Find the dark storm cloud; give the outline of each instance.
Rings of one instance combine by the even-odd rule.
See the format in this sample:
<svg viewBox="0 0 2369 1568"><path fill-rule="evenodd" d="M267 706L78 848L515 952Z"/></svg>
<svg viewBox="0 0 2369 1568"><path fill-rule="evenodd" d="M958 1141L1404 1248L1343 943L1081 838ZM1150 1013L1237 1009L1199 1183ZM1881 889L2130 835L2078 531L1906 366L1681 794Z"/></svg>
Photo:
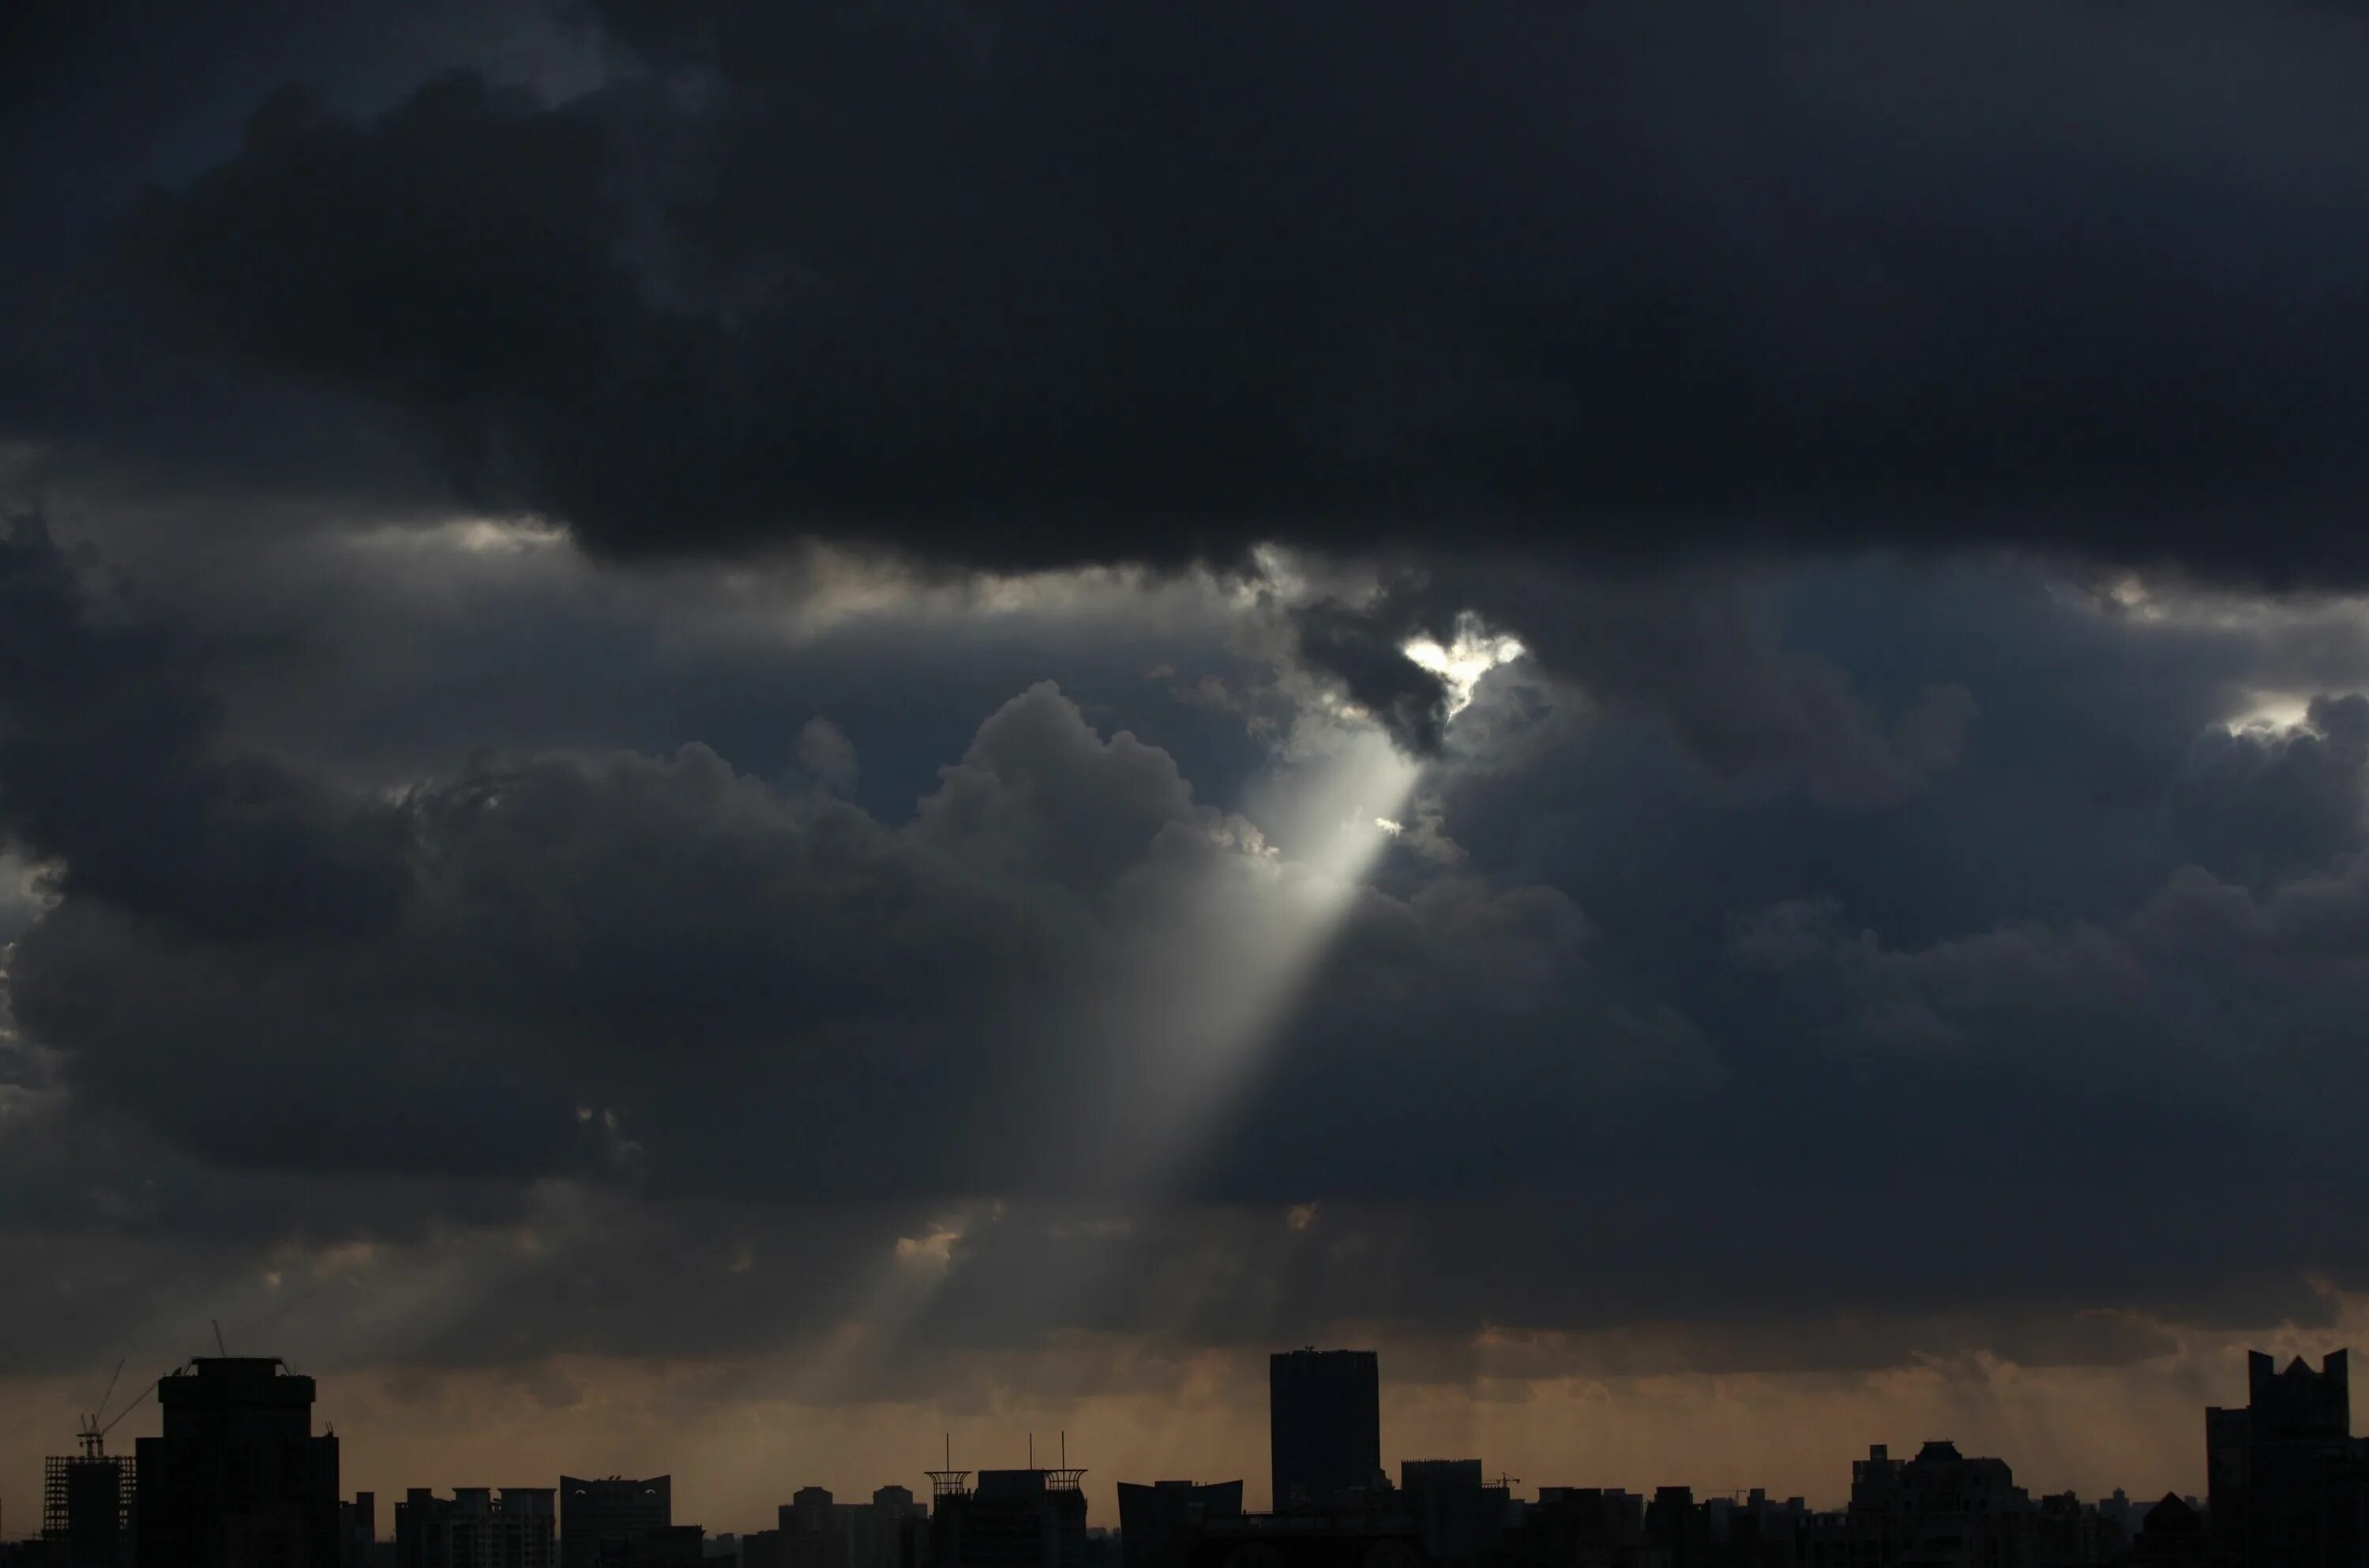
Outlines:
<svg viewBox="0 0 2369 1568"><path fill-rule="evenodd" d="M1262 537L1342 549L1480 541L1633 556L1726 542L2006 541L2291 581L2358 580L2365 562L2349 515L2369 355L2359 283L2369 258L2369 133L2352 98L2363 36L2341 15L2277 6L1835 6L1780 18L1729 6L644 6L589 7L648 74L556 107L461 75L360 120L291 89L262 107L236 155L145 213L139 252L223 342L262 365L387 403L432 436L469 495L557 515L601 552L694 552L815 532L990 566L1232 555Z"/></svg>
<svg viewBox="0 0 2369 1568"><path fill-rule="evenodd" d="M2198 864L2246 885L2258 887L2320 869L2342 852L2361 846L2363 833L2364 757L2369 757L2369 696L2315 697L2306 711L2306 729L2230 733L2207 729L2171 790L2175 836Z"/></svg>
<svg viewBox="0 0 2369 1568"><path fill-rule="evenodd" d="M740 1351L825 1325L936 1211L1009 1193L1010 1217L970 1223L919 1322L985 1346L1070 1328L1242 1344L1368 1316L1452 1337L1485 1321L1579 1332L1656 1321L1702 1324L1706 1357L1845 1366L1940 1343L2067 1355L2051 1316L2100 1306L2238 1323L2327 1310L2295 1283L2306 1268L2362 1278L2352 1216L2369 1186L2340 1116L2356 1093L2363 748L2357 700L2324 699L2304 732L2220 728L2235 692L2345 666L2330 635L2139 622L2012 571L1765 585L1752 619L1773 630L1829 594L1920 632L1825 615L1816 658L1885 713L1961 682L1980 715L1955 761L1883 804L1730 779L1677 750L1658 710L1614 707L1547 731L1521 766L1450 752L1433 778L1460 862L1397 856L1345 908L1333 943L1178 1168L1173 1190L1230 1207L1169 1221L1124 1203L1052 1223L1045 1204L1091 1205L1104 1168L1076 1157L1082 1122L1122 1146L1155 1138L1168 1106L1131 1090L1170 1017L1070 1005L1153 956L1208 986L1168 993L1180 1013L1238 979L1223 958L1285 937L1265 857L1158 747L1094 727L1049 687L994 712L902 826L812 788L753 778L707 750L483 759L384 799L279 762L251 815L228 784L257 764L214 720L204 663L26 527L13 539L0 593L38 637L9 645L7 830L52 864L58 901L10 953L11 1008L79 1125L136 1128L110 1203L93 1207L63 1155L6 1173L52 1272L101 1288L158 1245L188 1289L219 1275L244 1311L344 1354L452 1362L582 1349ZM368 918L221 920L186 887L276 886L292 860ZM182 800L158 846L170 877L76 876L115 815L138 822ZM372 1281L441 1293L400 1333L350 1314ZM1887 1331L1768 1346L1766 1323L1878 1313ZM1517 679L1459 718L1501 734ZM358 1240L381 1250L366 1283L327 1255ZM72 761L83 814L59 815L50 772ZM712 1313L682 1321L681 1280L709 1280ZM589 1218L537 1209L554 1187L584 1193Z"/></svg>
<svg viewBox="0 0 2369 1568"><path fill-rule="evenodd" d="M592 74L588 49L555 24L543 0L411 0L393 7L361 0L235 0L230 5L191 0L26 0L0 17L0 337L10 348L0 379L0 430L40 443L42 465L124 486L166 486L180 498L235 497L242 505L204 509L210 534L256 526L257 501L336 495L349 509L363 491L383 503L416 504L445 494L444 480L373 407L308 387L277 383L175 349L184 336L111 256L104 237L149 186L182 184L235 148L243 124L275 86L301 79L346 112L374 113L442 71L472 66L561 92Z"/></svg>
<svg viewBox="0 0 2369 1568"><path fill-rule="evenodd" d="M395 814L339 796L304 773L263 756L218 754L219 702L203 685L192 654L126 607L95 599L37 518L18 516L0 537L0 840L36 862L56 863L63 891L90 896L133 916L256 933L369 929L391 918L402 872L403 824Z"/></svg>
<svg viewBox="0 0 2369 1568"><path fill-rule="evenodd" d="M2020 545L2309 588L2357 583L2364 562L2340 504L2358 478L2369 156L2355 21L2277 8L1828 8L1772 22L1725 7L1249 6L590 6L622 74L569 101L466 74L401 90L278 92L225 155L143 164L164 185L97 267L66 241L0 240L28 349L0 378L0 425L76 480L167 498L137 526L204 534L216 637L143 619L144 593L211 594L169 568L120 595L29 523L0 544L0 860L44 867L35 899L0 888L15 1041L0 1041L0 1112L38 1102L43 1133L0 1150L0 1207L43 1275L130 1304L79 1315L25 1278L0 1289L0 1317L82 1349L179 1294L269 1291L288 1316L453 1275L444 1312L351 1329L353 1354L451 1361L583 1349L738 1351L820 1328L938 1212L1012 1193L1009 1216L969 1222L918 1322L990 1345L1066 1329L1287 1344L1368 1315L1437 1332L1691 1322L1757 1367L1899 1357L1951 1312L1951 1344L2110 1359L2160 1343L2146 1325L2071 1336L2051 1315L2102 1306L2236 1325L2327 1313L2302 1273L2368 1279L2357 1102L2369 664L2352 606L2114 602L1997 561L1788 566L1784 546ZM1154 1142L1171 1108L1143 1059L1288 935L1296 866L1220 808L1235 795L1108 677L1179 658L1149 630L1002 649L894 622L817 654L703 663L722 589L586 606L521 580L347 563L334 592L298 553L441 488L554 515L610 562L830 537L970 567L1241 558L1265 538L1377 562L1378 598L1315 596L1251 656L1313 665L1435 762L1406 824L1172 1173L1198 1212L1043 1216L1100 1177L1074 1150ZM1473 611L1533 650L1447 729L1448 685L1399 651ZM2227 729L2261 693L2311 704L2303 728ZM1773 1330L1840 1311L1884 1318L1855 1336ZM1288 670L1239 703L1298 720ZM1171 982L1155 1008L1103 993L1146 974ZM126 177L75 197L116 214Z"/></svg>
<svg viewBox="0 0 2369 1568"><path fill-rule="evenodd" d="M2352 930L2365 778L2353 696L2319 698L2305 729L2226 727L2260 690L2363 679L2353 612L2288 618L2225 603L2163 603L2143 617L2023 571L1854 567L1759 586L1766 614L1885 704L1948 679L1978 710L1957 764L1884 808L1840 815L1804 795L1718 775L1676 748L1661 715L1612 709L1546 735L1519 768L1447 771L1437 820L1473 859L1563 887L1596 924L1590 962L1645 994L1682 999L1686 1018L1716 1049L1722 1080L1654 1128L1653 1198L1625 1185L1608 1212L1571 1220L1570 1248L1596 1255L1655 1256L1655 1277L1688 1299L1776 1305L1831 1227L1853 1235L1853 1214L1888 1238L1873 1274L1838 1257L1830 1267L1899 1310L1939 1310L1986 1292L2205 1302L2230 1321L2281 1314L2300 1257L2357 1280L2363 1258L2312 1226L2329 1204L2353 1212L2369 1185L2340 1108L2361 1086L2351 1021L2361 1003ZM1293 1146L1354 1188L1377 1177L1345 1174L1485 1116L1497 1150L1552 1143L1552 1118L1528 1119L1533 1089L1482 1070L1433 1087L1454 1115L1376 1127L1371 1142ZM1621 1216L1659 1198L1704 1214L1744 1189L1768 1197L1768 1232L1745 1225L1715 1245L1656 1246L1650 1218L1619 1241ZM1526 1299L1521 1282L1471 1257L1497 1303ZM1911 1208L1951 1213L1957 1222L1932 1232L1905 1221ZM1292 1101L1277 1093L1268 1125L1280 1134ZM1458 722L1490 724L1494 694ZM1820 1216L1803 1236L1784 1217Z"/></svg>

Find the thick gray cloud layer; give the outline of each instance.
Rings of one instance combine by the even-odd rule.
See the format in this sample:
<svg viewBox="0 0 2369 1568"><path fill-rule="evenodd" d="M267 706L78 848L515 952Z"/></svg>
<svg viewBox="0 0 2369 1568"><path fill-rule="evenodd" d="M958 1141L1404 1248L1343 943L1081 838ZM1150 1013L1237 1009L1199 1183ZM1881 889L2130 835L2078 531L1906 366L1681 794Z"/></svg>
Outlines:
<svg viewBox="0 0 2369 1568"><path fill-rule="evenodd" d="M90 444L186 485L405 507L432 497L431 464L472 503L544 513L612 557L750 552L818 535L970 567L1238 560L1262 540L1329 551L1493 549L1504 565L1401 606L1436 633L1458 609L1484 608L1576 680L1682 705L1692 740L1713 761L1787 751L1836 798L1896 797L1951 751L1960 715L1947 693L1871 723L1825 671L1750 654L1751 632L1699 603L1645 639L1589 635L1537 589L1538 559L1660 560L1739 546L2020 547L2292 586L2360 581L2350 512L2369 350L2352 301L2369 253L2369 147L2351 92L2368 35L2340 13L2295 6L1833 6L1781 25L1733 6L1219 6L1108 13L1064 3L646 6L619 0L550 21L541 70L482 41L472 52L541 88L463 71L368 111L293 86L265 101L218 165L170 179L96 260L61 246L28 261L27 365L6 411L63 462ZM1402 625L1310 613L1301 646L1419 751L1437 747L1444 692L1393 654ZM606 82L558 98L549 59L605 45ZM1705 703L1702 680L1767 682L1754 703Z"/></svg>
<svg viewBox="0 0 2369 1568"><path fill-rule="evenodd" d="M1071 1327L1236 1342L1375 1317L1451 1335L1486 1321L1574 1330L1691 1321L1756 1344L1754 1324L1873 1311L2053 1355L2049 1315L2104 1305L2212 1322L2324 1311L2298 1278L2360 1269L2341 1223L2365 1188L2347 1128L2362 911L2363 699L2320 698L2302 727L2231 730L2214 720L2249 680L2285 681L2347 663L2327 627L2180 603L2148 622L2012 572L1842 576L1817 593L1952 610L1878 637L1889 671L1852 653L1853 622L1804 636L1776 586L1724 584L1768 631L1876 694L1965 688L1963 753L1907 795L1839 794L1781 760L1707 768L1656 707L1562 711L1515 672L1485 685L1425 788L1429 835L1336 910L1337 926L1167 1175L1164 1192L1218 1207L1162 1220L1111 1159L1169 1135L1175 1065L1219 1041L1189 1020L1302 928L1307 869L1265 853L1250 821L1200 801L1170 752L1092 724L1051 685L994 711L908 817L876 815L827 792L849 759L817 731L818 766L772 784L709 750L481 758L387 796L253 753L222 724L202 657L25 524L7 554L11 644L2 820L18 853L50 864L53 903L10 951L9 1001L59 1139L111 1127L123 1173L99 1202L32 1146L11 1178L60 1276L117 1279L160 1246L200 1276L223 1248L287 1276L260 1305L353 1352L380 1329L319 1326L348 1297L346 1242L371 1241L378 1280L441 1279L453 1297L379 1353L437 1358L532 1352L537 1322L575 1348L744 1347L859 1310L888 1243L963 1213L916 1324L999 1344ZM686 1326L659 1297L581 1290L595 1274L671 1278L715 1272L740 1305ZM525 1263L467 1228L521 1224L552 1237ZM535 1192L556 1181L608 1218L555 1221ZM815 1264L746 1279L741 1253ZM2041 728L1993 746L1990 715ZM1799 1359L1843 1354L1805 1328Z"/></svg>
<svg viewBox="0 0 2369 1568"><path fill-rule="evenodd" d="M1276 535L1333 546L1479 539L1624 557L1734 541L2003 541L2292 580L2361 577L2344 498L2357 473L2368 136L2352 105L2362 29L2325 7L1843 5L1780 21L1735 6L586 6L615 51L611 85L561 102L464 74L359 119L292 87L264 103L229 158L149 205L130 245L132 273L165 286L223 351L399 412L474 496L547 511L609 553L692 552L819 532L990 566L1218 556Z"/></svg>

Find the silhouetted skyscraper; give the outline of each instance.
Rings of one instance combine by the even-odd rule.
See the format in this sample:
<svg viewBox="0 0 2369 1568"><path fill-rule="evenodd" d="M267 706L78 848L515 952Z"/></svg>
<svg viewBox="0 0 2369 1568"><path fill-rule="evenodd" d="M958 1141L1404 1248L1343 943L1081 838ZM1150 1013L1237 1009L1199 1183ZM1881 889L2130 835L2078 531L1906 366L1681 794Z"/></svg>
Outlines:
<svg viewBox="0 0 2369 1568"><path fill-rule="evenodd" d="M2297 1357L2282 1372L2269 1355L2249 1355L2249 1405L2243 1410L2211 1408L2206 1413L2211 1535L2214 1562L2232 1568L2361 1568L2369 1562L2369 1448L2350 1434L2349 1356L2340 1350L2327 1356L2317 1373Z"/></svg>
<svg viewBox="0 0 2369 1568"><path fill-rule="evenodd" d="M1382 1479L1380 1467L1378 1355L1373 1351L1306 1349L1272 1355L1270 1364L1271 1506L1277 1512L1339 1507L1374 1493Z"/></svg>
<svg viewBox="0 0 2369 1568"><path fill-rule="evenodd" d="M276 1358L219 1357L194 1359L188 1371L166 1377L156 1387L164 1419L161 1436L141 1438L137 1444L136 1561L143 1568L338 1568L340 1555L337 1438L311 1433L314 1379L287 1373Z"/></svg>
<svg viewBox="0 0 2369 1568"><path fill-rule="evenodd" d="M640 1480L619 1478L587 1479L561 1476L559 1493L560 1561L563 1568L605 1568L606 1563L623 1561L638 1550L643 1539L671 1526L670 1475Z"/></svg>

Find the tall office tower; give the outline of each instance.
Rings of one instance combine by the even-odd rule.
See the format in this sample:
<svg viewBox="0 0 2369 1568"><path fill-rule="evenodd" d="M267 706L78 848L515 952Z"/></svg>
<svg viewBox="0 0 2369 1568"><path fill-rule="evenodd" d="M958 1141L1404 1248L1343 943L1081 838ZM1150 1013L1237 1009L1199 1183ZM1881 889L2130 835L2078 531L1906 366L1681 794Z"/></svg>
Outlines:
<svg viewBox="0 0 2369 1568"><path fill-rule="evenodd" d="M1340 1508L1362 1505L1385 1484L1380 1462L1378 1355L1371 1351L1320 1351L1311 1347L1270 1356L1272 1509L1277 1513Z"/></svg>
<svg viewBox="0 0 2369 1568"><path fill-rule="evenodd" d="M289 1374L277 1357L200 1357L156 1385L163 1415L163 1435L138 1440L134 1559L141 1568L339 1568L340 1552L337 1438L310 1431L315 1380Z"/></svg>

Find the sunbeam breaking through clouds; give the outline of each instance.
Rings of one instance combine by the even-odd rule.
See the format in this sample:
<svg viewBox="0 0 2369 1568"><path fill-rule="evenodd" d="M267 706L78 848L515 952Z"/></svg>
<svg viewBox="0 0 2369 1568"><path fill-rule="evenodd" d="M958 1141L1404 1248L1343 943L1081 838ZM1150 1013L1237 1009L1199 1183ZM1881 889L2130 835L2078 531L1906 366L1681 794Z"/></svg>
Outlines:
<svg viewBox="0 0 2369 1568"><path fill-rule="evenodd" d="M1257 1425L1257 1357L1310 1337L1380 1347L1404 1440L1563 1482L1840 1483L1854 1454L1954 1410L2014 1435L2043 1485L2199 1482L2193 1408L2228 1396L2247 1341L2317 1357L2360 1331L2368 1264L2369 533L2354 522L2369 418L2369 15L2318 0L1977 6L1024 4L396 0L13 6L0 245L0 1495L38 1495L62 1391L120 1357L159 1366L223 1335L324 1377L359 1488L505 1479L635 1455L730 1477L712 1525L771 1518L780 1482L874 1487L967 1420L1044 1432L1100 1402L1152 1439L1087 1459L1105 1483L1214 1410L1208 1475ZM2073 1445L2015 1425L2089 1386L2112 1406Z"/></svg>

